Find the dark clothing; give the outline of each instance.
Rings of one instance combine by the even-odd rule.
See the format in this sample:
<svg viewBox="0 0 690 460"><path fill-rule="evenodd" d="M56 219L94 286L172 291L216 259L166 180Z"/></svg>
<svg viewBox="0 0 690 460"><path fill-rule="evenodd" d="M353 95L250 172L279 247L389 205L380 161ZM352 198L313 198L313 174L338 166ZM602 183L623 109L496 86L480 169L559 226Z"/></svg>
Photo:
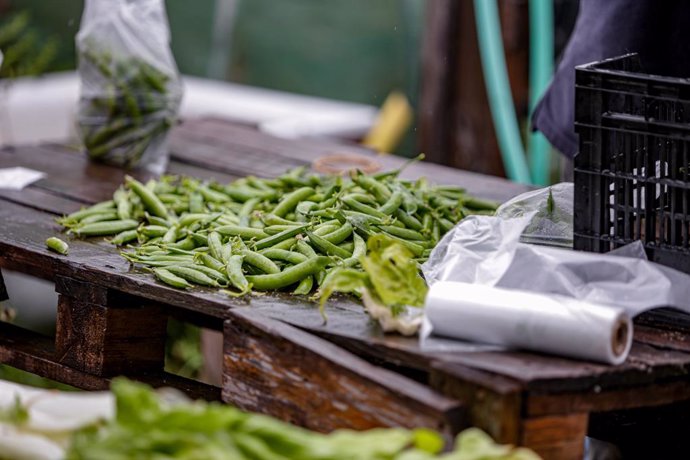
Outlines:
<svg viewBox="0 0 690 460"><path fill-rule="evenodd" d="M683 0L581 0L579 13L574 30L550 85L535 110L533 117L533 127L544 134L554 147L570 158L578 151L578 139L574 130L575 66L634 52L639 53L645 72L667 76L690 77L690 2Z"/></svg>

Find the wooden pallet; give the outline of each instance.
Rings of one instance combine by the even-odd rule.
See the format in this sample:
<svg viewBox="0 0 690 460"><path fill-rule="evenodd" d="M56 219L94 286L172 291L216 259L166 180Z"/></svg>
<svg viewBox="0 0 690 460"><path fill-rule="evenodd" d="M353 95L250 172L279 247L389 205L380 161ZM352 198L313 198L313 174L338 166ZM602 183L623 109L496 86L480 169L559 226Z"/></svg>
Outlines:
<svg viewBox="0 0 690 460"><path fill-rule="evenodd" d="M690 342L687 324L679 322L677 315L648 316L639 321L630 358L621 366L613 367L519 352L433 354L421 352L415 339L383 334L351 299L339 298L329 308L329 321L325 325L315 306L301 298L277 295L258 296L246 301L201 288L186 293L155 282L148 274L132 270L111 245L98 241L71 241L68 258L45 250L44 240L60 231L53 217L79 209L81 205L107 199L123 178L121 170L87 163L82 155L59 145L0 150L0 167L21 165L47 172L49 176L20 192L0 191L0 266L54 281L59 296L57 337L46 337L6 324L0 324L0 361L84 389L105 389L113 376L124 375L157 385L173 385L199 397L223 400L243 408L263 412L324 432L341 427L360 429L378 426L431 426L449 435L468 425L480 426L500 441L529 445L547 458L581 458L585 433L622 442L629 452L642 453L649 438L627 436L627 432L677 435L690 427L683 414L690 398ZM348 151L369 154L357 147L315 142L278 140L245 127L214 120L188 122L173 132L170 171L226 181L245 174L274 175L289 167L308 164L324 153ZM224 332L223 390L163 372L163 350L166 321L170 316ZM421 163L405 173L409 178L424 174L440 182L461 184L484 198L504 199L525 189L494 178L490 178ZM388 168L400 165L400 160L388 156L380 159Z"/></svg>

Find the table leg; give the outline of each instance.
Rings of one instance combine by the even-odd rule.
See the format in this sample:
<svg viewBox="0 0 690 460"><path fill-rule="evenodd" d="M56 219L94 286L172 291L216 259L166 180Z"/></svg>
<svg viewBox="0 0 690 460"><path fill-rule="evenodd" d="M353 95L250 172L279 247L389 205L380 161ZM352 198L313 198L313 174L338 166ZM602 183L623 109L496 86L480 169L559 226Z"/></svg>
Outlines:
<svg viewBox="0 0 690 460"><path fill-rule="evenodd" d="M163 369L167 319L160 307L143 305L132 298L115 291L88 283L58 276L56 280L56 290L59 294L56 335L56 352L58 361L82 371L97 375L106 375L129 374L149 371L159 371Z"/></svg>
<svg viewBox="0 0 690 460"><path fill-rule="evenodd" d="M574 413L570 414L523 419L519 444L530 448L539 454L545 460L582 460L584 453L584 442L587 432L589 413Z"/></svg>

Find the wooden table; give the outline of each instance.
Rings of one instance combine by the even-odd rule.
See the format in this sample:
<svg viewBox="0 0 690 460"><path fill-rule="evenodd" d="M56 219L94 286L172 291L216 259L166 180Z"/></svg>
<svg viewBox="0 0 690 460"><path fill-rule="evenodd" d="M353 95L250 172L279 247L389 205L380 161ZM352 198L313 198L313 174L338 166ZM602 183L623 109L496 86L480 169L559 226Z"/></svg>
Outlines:
<svg viewBox="0 0 690 460"><path fill-rule="evenodd" d="M500 441L529 445L547 458L580 459L585 433L620 441L639 450L650 436L625 437L648 422L655 432L686 433L690 424L682 418L690 398L690 339L688 322L666 314L647 316L638 321L632 353L624 365L613 367L520 352L423 353L415 339L383 334L355 301L343 297L330 304L328 324L324 324L315 306L302 299L278 295L256 296L249 300L235 299L201 288L186 293L158 283L148 274L133 270L111 245L100 241L71 241L68 258L45 250L44 239L60 232L53 217L110 197L123 178L122 170L87 162L82 154L61 145L46 145L0 150L0 167L23 166L47 172L47 177L21 191L0 190L0 266L54 281L59 296L57 336L47 337L0 322L0 362L85 389L104 389L112 377L121 374L157 385L172 385L199 397L223 400L249 410L264 412L322 432L341 427L363 429L378 426L432 426L449 435L468 425L480 426ZM372 155L359 147L318 141L285 141L259 133L251 128L215 120L189 121L174 130L171 140L173 159L168 172L227 181L249 174L272 176L294 166L307 165L323 154L346 152ZM224 381L221 389L163 372L166 321L169 316L224 332ZM404 173L409 177L424 175L437 182L459 184L484 198L505 199L524 190L524 186L430 164L417 164ZM379 159L387 168L399 165L400 159L385 157ZM7 298L0 282L0 299Z"/></svg>

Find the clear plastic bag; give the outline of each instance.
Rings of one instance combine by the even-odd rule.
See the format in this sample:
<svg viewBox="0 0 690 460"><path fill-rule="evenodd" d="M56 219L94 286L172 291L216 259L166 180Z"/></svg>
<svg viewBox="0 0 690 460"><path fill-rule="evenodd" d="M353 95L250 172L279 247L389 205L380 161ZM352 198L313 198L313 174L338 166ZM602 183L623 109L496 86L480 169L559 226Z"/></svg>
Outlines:
<svg viewBox="0 0 690 460"><path fill-rule="evenodd" d="M519 242L526 243L569 248L573 248L573 183L560 183L549 187L536 190L522 194L502 204L496 211L496 216L505 219L521 217L530 213L536 213L522 233Z"/></svg>
<svg viewBox="0 0 690 460"><path fill-rule="evenodd" d="M164 172L168 159L166 140L168 131L177 119L182 93L180 77L169 46L170 34L163 0L87 0L76 42L79 59L78 69L81 82L81 95L78 118L82 140L88 154L92 159L128 168L141 168L156 174Z"/></svg>

